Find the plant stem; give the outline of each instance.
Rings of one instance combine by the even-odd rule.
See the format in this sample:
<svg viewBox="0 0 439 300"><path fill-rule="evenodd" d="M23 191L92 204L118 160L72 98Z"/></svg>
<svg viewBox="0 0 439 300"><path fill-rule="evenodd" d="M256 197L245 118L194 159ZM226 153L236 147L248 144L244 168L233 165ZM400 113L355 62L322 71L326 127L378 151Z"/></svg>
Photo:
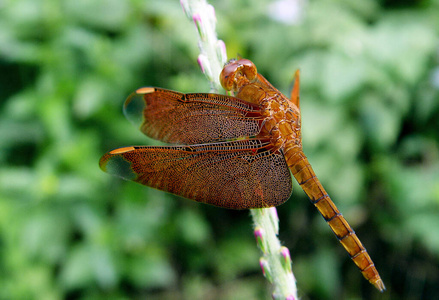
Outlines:
<svg viewBox="0 0 439 300"><path fill-rule="evenodd" d="M250 209L254 224L254 233L259 247L264 255L260 259L260 263L264 276L274 285L273 298L276 299L287 299L289 300L298 299L297 292L296 281L291 266L292 262L288 248L282 246L277 236L278 234L278 225L279 221L276 209L274 206L273 208L256 209Z"/></svg>
<svg viewBox="0 0 439 300"><path fill-rule="evenodd" d="M279 218L275 207L263 209L250 209L254 224L254 233L259 246L263 254L259 261L264 275L274 285L273 299L287 299L289 300L298 299L295 278L291 266L291 260L288 248L282 246L277 236ZM223 41L218 40L215 28L216 26L216 18L214 9L212 5L208 4L206 0L180 0L182 7L189 19L193 20L198 33L200 53L198 57L198 62L202 71L210 82L212 91L218 92L221 87L219 80L219 75L227 59L226 49Z"/></svg>
<svg viewBox="0 0 439 300"><path fill-rule="evenodd" d="M180 2L183 9L186 14L195 24L198 34L198 42L200 53L197 60L200 66L202 71L210 82L212 91L216 92L220 91L221 87L219 76L227 59L225 44L222 40L218 40L216 32L216 19L214 7L206 2L205 0L181 0Z"/></svg>

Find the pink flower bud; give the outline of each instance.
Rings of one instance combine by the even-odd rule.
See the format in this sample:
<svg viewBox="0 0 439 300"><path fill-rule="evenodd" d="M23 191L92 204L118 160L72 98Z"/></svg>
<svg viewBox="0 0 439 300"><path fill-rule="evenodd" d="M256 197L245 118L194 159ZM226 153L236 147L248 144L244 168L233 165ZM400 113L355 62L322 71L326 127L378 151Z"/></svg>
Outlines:
<svg viewBox="0 0 439 300"><path fill-rule="evenodd" d="M263 253L266 253L265 241L264 236L264 230L260 227L256 227L254 231L254 233L257 243L259 247Z"/></svg>
<svg viewBox="0 0 439 300"><path fill-rule="evenodd" d="M202 19L200 15L201 14L195 13L192 17L195 24L197 28L199 34L202 41L205 41L206 37L206 35L203 22L202 23Z"/></svg>

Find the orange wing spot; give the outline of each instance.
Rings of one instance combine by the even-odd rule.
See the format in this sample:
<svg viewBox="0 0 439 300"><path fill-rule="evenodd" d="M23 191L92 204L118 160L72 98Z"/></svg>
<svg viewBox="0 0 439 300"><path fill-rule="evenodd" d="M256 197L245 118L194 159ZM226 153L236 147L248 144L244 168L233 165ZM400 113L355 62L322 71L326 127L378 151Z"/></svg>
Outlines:
<svg viewBox="0 0 439 300"><path fill-rule="evenodd" d="M128 152L134 150L135 150L135 148L131 146L129 147L124 147L116 149L113 150L108 153L114 155L123 153Z"/></svg>
<svg viewBox="0 0 439 300"><path fill-rule="evenodd" d="M151 87L143 87L136 90L137 95L138 94L147 94L155 92L155 88Z"/></svg>

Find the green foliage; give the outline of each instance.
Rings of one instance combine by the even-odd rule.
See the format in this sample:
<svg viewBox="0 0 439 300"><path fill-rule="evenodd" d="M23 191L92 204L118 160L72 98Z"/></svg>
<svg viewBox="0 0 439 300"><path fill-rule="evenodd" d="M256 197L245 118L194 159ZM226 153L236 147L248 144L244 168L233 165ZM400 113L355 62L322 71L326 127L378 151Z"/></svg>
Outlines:
<svg viewBox="0 0 439 300"><path fill-rule="evenodd" d="M186 92L193 91L207 92L209 86L196 64L198 52L194 26L182 12L178 1L116 0L74 1L15 0L3 2L0 12L0 284L0 299L120 298L177 299L266 299L270 294L258 266L258 254L247 212L235 212L199 204L111 177L99 170L98 161L102 153L120 146L157 143L143 136L124 118L121 109L123 101L137 87L152 85ZM369 250L390 292L383 295L388 299L433 299L438 297L439 237L436 230L439 226L439 63L439 1L358 1L336 0L302 1L301 19L289 24L276 20L281 12L271 13L272 2L242 1L213 1L217 13L219 37L226 42L229 56L241 55L254 61L261 73L286 94L295 69L301 68L301 101L304 148L320 179ZM280 208L281 238L290 249L300 292L311 299L378 298L340 247L321 218L296 185L292 199Z"/></svg>

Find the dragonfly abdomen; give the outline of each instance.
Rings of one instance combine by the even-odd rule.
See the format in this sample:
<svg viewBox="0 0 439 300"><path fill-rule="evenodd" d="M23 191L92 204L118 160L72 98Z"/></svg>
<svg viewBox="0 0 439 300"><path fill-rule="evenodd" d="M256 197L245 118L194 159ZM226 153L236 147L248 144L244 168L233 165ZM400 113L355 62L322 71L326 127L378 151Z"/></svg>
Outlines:
<svg viewBox="0 0 439 300"><path fill-rule="evenodd" d="M288 165L293 175L303 190L308 196L313 204L319 211L351 258L360 270L366 279L381 291L385 290L384 284L380 277L378 272L374 264L367 251L351 227L332 201L316 176L307 158L301 150L300 146L285 149L285 156Z"/></svg>

